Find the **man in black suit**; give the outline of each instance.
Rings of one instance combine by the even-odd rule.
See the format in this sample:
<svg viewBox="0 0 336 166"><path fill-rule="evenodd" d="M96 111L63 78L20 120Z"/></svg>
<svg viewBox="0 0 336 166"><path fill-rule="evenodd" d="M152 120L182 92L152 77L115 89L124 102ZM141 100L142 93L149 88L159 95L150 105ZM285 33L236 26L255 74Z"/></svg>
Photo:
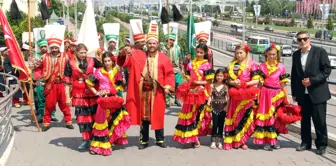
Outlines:
<svg viewBox="0 0 336 166"><path fill-rule="evenodd" d="M295 150L300 151L311 149L312 140L311 133L311 118L312 116L317 138L315 142L317 149L316 153L320 155L326 154L325 153L328 141L326 120L327 102L331 97L328 85L327 80L331 72L331 67L326 50L322 48L313 46L311 44L311 39L308 32L302 31L296 35L300 49L295 52L292 57L291 88L293 99L295 101L302 107L301 113L302 117L301 124L301 145Z"/></svg>

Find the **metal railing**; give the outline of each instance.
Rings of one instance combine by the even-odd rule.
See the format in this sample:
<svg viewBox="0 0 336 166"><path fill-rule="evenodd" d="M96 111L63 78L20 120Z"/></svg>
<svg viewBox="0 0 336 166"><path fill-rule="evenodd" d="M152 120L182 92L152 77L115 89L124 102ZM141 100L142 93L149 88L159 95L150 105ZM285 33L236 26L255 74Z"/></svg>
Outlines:
<svg viewBox="0 0 336 166"><path fill-rule="evenodd" d="M14 134L14 128L11 121L12 111L12 99L15 93L19 90L20 86L20 82L19 82L17 77L4 73L0 72L0 77L7 78L12 78L12 80L15 80L19 83L14 85L15 84L10 85L8 81L5 82L5 84L0 83L0 86L4 87L8 93L2 98L0 98L0 158L3 157L4 152L8 149L6 148L13 148L8 146L12 139Z"/></svg>

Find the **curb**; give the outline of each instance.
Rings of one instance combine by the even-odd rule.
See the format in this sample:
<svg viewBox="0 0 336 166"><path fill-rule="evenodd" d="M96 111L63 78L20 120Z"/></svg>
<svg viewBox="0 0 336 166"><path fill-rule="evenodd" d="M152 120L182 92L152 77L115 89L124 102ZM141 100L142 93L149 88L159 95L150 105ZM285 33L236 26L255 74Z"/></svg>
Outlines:
<svg viewBox="0 0 336 166"><path fill-rule="evenodd" d="M300 124L291 124L287 126L289 131L290 131L299 135L301 134L301 128ZM328 133L328 146L333 147L331 148L336 148L336 135L329 132ZM234 57L230 54L226 53L226 52L214 47L210 46L210 48L216 51L229 56ZM312 138L315 139L316 139L316 135L315 130L313 127L311 130Z"/></svg>
<svg viewBox="0 0 336 166"><path fill-rule="evenodd" d="M328 146L333 147L331 148L336 148L336 135L329 132L328 133ZM301 131L300 131L301 129L300 124L297 124L293 123L295 124L291 124L287 126L289 131L296 133L300 135ZM316 135L315 130L313 127L311 130L312 138L315 139L316 139Z"/></svg>
<svg viewBox="0 0 336 166"><path fill-rule="evenodd" d="M11 153L13 149L15 137L15 132L14 130L12 135L12 136L9 137L12 139L10 139L5 151L3 153L0 159L0 166L4 166L6 165ZM15 129L11 129L13 130Z"/></svg>

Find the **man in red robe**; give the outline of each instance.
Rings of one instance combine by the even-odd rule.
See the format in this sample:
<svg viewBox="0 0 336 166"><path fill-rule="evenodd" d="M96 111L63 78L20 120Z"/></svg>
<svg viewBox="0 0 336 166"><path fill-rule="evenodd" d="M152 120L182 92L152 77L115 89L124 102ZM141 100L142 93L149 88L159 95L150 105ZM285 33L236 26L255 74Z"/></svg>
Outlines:
<svg viewBox="0 0 336 166"><path fill-rule="evenodd" d="M170 93L174 91L175 87L174 72L169 58L164 54L159 52L158 32L157 23L153 20L150 25L149 32L146 43L147 49L147 53L139 49L133 50L125 55L119 55L118 59L118 63L121 67L128 68L130 72L128 86L128 91L126 99L126 107L130 114L132 121L132 125L141 125L140 136L140 142L139 151L148 147L149 133L149 126L151 123L151 129L155 130L156 144L160 147L165 148L167 147L164 142L164 129L165 101L165 93Z"/></svg>
<svg viewBox="0 0 336 166"><path fill-rule="evenodd" d="M42 131L46 131L50 129L51 114L55 109L57 103L64 115L65 122L66 124L66 128L70 129L74 129L72 123L71 112L70 107L66 105L66 101L65 88L62 79L64 76L64 71L66 62L68 58L65 54L60 52L62 41L62 37L58 37L54 34L62 35L63 36L62 32L56 32L58 30L58 27L50 27L46 30L47 36L47 41L50 49L50 53L47 53L42 56L43 61L42 59L43 78L46 82L44 92L46 96L46 99L44 115ZM54 30L55 32L50 32ZM47 35L50 34L50 36Z"/></svg>

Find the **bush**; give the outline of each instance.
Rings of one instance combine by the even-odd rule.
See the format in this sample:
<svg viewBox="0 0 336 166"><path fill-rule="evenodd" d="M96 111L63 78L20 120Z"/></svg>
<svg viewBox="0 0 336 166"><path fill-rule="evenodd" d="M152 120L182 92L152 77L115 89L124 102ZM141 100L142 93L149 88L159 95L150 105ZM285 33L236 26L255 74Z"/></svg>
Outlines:
<svg viewBox="0 0 336 166"><path fill-rule="evenodd" d="M267 24L273 23L272 22L272 20L270 16L268 14L264 20L264 23Z"/></svg>
<svg viewBox="0 0 336 166"><path fill-rule="evenodd" d="M307 21L307 27L308 29L313 28L314 28L312 16L311 18L311 15Z"/></svg>
<svg viewBox="0 0 336 166"><path fill-rule="evenodd" d="M220 23L216 20L214 20L213 22L212 20L212 25L218 27Z"/></svg>
<svg viewBox="0 0 336 166"><path fill-rule="evenodd" d="M296 22L294 17L292 17L291 22L290 20L289 26L294 27L296 26Z"/></svg>

